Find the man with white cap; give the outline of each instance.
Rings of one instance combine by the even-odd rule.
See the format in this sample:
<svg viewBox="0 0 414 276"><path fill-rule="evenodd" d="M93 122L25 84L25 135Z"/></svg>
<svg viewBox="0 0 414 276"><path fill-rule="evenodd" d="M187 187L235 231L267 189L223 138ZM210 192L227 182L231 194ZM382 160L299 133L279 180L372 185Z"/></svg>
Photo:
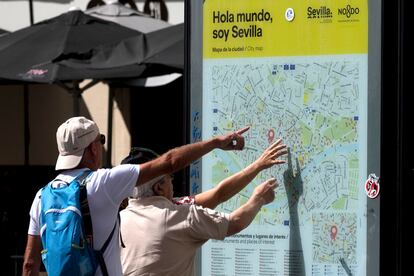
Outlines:
<svg viewBox="0 0 414 276"><path fill-rule="evenodd" d="M109 169L102 169L102 153L105 136L100 133L96 123L83 117L73 117L66 121L58 128L56 136L59 153L55 169L61 172L52 183L56 186L66 185L86 170L93 170L87 179L86 190L93 230L93 245L95 249L99 250L110 234L115 225L115 233L119 233L119 226L117 220L119 206L123 199L131 195L135 187L147 182L161 175L169 174L181 169L216 148L227 150L241 150L244 146L244 139L242 134L250 128L247 127L235 132L208 140L182 146L171 150L154 160L140 165L122 165ZM30 219L27 244L24 258L23 275L38 275L41 263L40 212L41 208L40 204L41 190L39 190L34 199L30 212ZM115 234L111 239L108 246L103 255L109 275L122 275L120 258L119 235ZM100 267L95 275L101 275Z"/></svg>

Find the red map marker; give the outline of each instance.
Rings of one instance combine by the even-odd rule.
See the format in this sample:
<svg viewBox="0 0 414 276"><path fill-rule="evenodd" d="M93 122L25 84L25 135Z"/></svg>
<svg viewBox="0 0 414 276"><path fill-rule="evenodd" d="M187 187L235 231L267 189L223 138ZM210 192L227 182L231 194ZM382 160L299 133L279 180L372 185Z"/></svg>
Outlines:
<svg viewBox="0 0 414 276"><path fill-rule="evenodd" d="M336 239L337 232L337 228L334 224L331 228L331 239L335 241Z"/></svg>
<svg viewBox="0 0 414 276"><path fill-rule="evenodd" d="M268 141L270 145L272 143L274 139L275 133L273 129L270 129L268 132Z"/></svg>

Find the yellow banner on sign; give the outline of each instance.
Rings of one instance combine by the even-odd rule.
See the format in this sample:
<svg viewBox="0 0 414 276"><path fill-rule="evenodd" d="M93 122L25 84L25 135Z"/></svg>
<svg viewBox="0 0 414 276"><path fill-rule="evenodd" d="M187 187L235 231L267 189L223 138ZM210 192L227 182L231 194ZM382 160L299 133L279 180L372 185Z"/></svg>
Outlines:
<svg viewBox="0 0 414 276"><path fill-rule="evenodd" d="M280 1L270 0L206 0L204 4L203 25L203 58L257 57L278 56L298 56L344 54L355 54L368 53L368 11L367 0L334 0L328 1L312 0L308 1L298 0L284 0Z"/></svg>

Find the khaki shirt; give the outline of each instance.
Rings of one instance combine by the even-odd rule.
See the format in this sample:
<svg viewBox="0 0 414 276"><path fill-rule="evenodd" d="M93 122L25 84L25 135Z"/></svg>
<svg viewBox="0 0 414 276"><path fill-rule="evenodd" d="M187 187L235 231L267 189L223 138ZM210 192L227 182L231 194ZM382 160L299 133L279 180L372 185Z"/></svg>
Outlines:
<svg viewBox="0 0 414 276"><path fill-rule="evenodd" d="M128 207L121 212L121 233L125 248L121 248L121 259L124 275L194 275L194 260L197 249L210 239L218 239L222 240L226 237L230 215L195 205L176 205L164 197L158 196L153 196L148 198L138 199L130 199Z"/></svg>

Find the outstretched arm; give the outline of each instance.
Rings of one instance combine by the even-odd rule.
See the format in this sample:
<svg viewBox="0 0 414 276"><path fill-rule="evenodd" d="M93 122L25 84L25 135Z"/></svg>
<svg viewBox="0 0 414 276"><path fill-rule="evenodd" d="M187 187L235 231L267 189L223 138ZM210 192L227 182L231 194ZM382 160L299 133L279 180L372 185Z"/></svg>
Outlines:
<svg viewBox="0 0 414 276"><path fill-rule="evenodd" d="M272 166L278 164L282 164L287 161L278 159L281 156L287 154L287 150L286 146L281 139L279 139L266 149L259 158L241 171L223 180L214 188L199 194L195 195L195 204L208 208L214 209L220 204L226 201L239 192L256 177L259 172Z"/></svg>
<svg viewBox="0 0 414 276"><path fill-rule="evenodd" d="M227 236L230 236L239 232L246 228L253 220L263 205L267 204L273 201L275 197L274 189L276 188L277 184L275 179L270 179L256 187L252 195L246 203L230 214L230 218Z"/></svg>
<svg viewBox="0 0 414 276"><path fill-rule="evenodd" d="M172 149L154 160L144 163L140 165L140 173L137 181L137 185L140 185L161 175L173 173L187 166L191 163L197 160L214 149L218 148L224 150L242 150L244 147L244 137L241 135L249 129L248 126L233 133L227 135L216 137L206 141L197 142Z"/></svg>
<svg viewBox="0 0 414 276"><path fill-rule="evenodd" d="M27 243L25 251L23 266L23 270L22 275L25 276L38 276L39 274L40 267L41 263L41 248L42 248L40 236L36 235L28 235Z"/></svg>

